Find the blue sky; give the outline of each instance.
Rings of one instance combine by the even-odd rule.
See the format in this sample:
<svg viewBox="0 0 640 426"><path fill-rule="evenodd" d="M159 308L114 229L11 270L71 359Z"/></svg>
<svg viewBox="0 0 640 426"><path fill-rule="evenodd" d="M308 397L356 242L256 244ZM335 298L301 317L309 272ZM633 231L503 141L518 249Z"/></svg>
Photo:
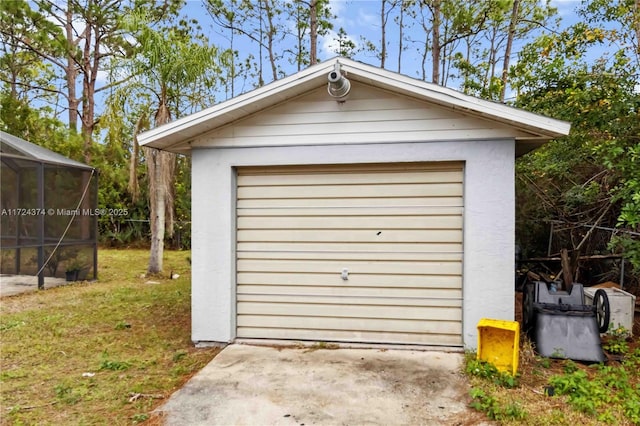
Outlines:
<svg viewBox="0 0 640 426"><path fill-rule="evenodd" d="M379 44L380 36L380 0L330 0L331 10L337 17L333 22L334 28L328 35L319 39L318 48L318 54L320 61L336 56L336 34L339 28L344 28L352 41L358 46L362 46L362 36L374 43ZM217 33L201 0L189 0L184 12L199 21L209 36L212 43L224 46L226 40ZM562 18L562 28L574 24L576 19L575 10L582 2L574 0L553 0L551 5L558 9L558 16ZM419 78L421 74L419 57L420 53L418 46L410 46L403 54L403 61L401 73ZM398 36L397 31L389 30L387 34L388 44L390 48L387 63L387 69L397 70L397 44ZM355 59L375 65L380 63L373 53L360 53ZM525 42L517 40L513 48L513 52L517 53ZM413 28L413 31L417 38L421 29ZM295 69L285 69L287 74L294 73ZM389 26L393 26L392 22Z"/></svg>

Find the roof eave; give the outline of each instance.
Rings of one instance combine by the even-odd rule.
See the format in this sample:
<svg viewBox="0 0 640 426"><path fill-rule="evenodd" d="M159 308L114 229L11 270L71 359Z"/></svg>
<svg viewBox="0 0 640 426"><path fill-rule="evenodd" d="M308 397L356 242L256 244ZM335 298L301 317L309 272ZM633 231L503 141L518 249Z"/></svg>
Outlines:
<svg viewBox="0 0 640 426"><path fill-rule="evenodd" d="M449 88L418 80L393 72L344 58L336 58L310 67L302 71L196 113L140 134L138 140L140 144L156 148L184 152L185 142L192 140L200 135L264 109L305 93L326 83L326 76L339 61L345 75L352 80L439 105L450 110L508 125L532 135L525 140L538 140L540 144L551 139L567 135L570 130L570 123L496 103L469 96Z"/></svg>
<svg viewBox="0 0 640 426"><path fill-rule="evenodd" d="M379 77L375 79L362 77L356 73L352 78L353 80L383 88L434 103L446 108L474 116L500 122L532 133L541 137L551 139L569 134L571 124L567 122L512 107L499 103L477 98L446 87L422 81L383 69L364 64L356 63L365 73ZM347 72L352 64L344 67Z"/></svg>
<svg viewBox="0 0 640 426"><path fill-rule="evenodd" d="M281 79L198 112L142 133L138 137L139 145L163 149L167 149L174 145L196 137L211 130L302 94L326 82L326 73L333 68L333 61L314 66L291 76Z"/></svg>

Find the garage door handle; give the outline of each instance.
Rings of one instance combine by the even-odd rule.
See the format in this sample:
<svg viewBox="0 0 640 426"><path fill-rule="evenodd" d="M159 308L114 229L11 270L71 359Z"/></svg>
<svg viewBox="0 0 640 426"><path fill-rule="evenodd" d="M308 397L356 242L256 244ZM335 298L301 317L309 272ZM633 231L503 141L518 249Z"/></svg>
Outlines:
<svg viewBox="0 0 640 426"><path fill-rule="evenodd" d="M347 279L348 281L348 277L349 271L348 273L348 268L343 268L341 275L341 278L346 281Z"/></svg>

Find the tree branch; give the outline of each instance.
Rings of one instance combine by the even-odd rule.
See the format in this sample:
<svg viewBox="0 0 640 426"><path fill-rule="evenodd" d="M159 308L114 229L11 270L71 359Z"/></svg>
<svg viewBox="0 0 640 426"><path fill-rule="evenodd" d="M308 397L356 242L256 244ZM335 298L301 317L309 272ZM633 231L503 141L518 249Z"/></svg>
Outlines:
<svg viewBox="0 0 640 426"><path fill-rule="evenodd" d="M31 90L39 90L55 94L60 95L68 99L68 96L63 92L57 89L53 89L29 84L16 81L10 81L1 77L0 76L0 81L1 81L8 84L15 84L19 86L24 87Z"/></svg>
<svg viewBox="0 0 640 426"><path fill-rule="evenodd" d="M24 40L20 39L16 39L15 35L1 31L0 34L7 37L11 41L7 43L10 47L27 50L35 54L45 60L50 62L55 65L65 70L65 65L57 60L52 56L46 54L42 52Z"/></svg>
<svg viewBox="0 0 640 426"><path fill-rule="evenodd" d="M125 83L136 77L135 75L130 75L124 79L114 82L108 84L95 89L95 93L96 93L116 87L121 84Z"/></svg>
<svg viewBox="0 0 640 426"><path fill-rule="evenodd" d="M613 205L613 204L609 203L606 208L602 213L592 225L591 227L585 235L581 242L578 245L575 250L579 250L591 235L598 225L602 220L607 213L609 212Z"/></svg>

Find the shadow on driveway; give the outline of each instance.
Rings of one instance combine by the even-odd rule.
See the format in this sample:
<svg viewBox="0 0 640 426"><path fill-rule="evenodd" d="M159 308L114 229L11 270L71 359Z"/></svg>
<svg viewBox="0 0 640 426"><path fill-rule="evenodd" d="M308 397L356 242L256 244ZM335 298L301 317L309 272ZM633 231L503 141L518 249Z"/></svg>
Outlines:
<svg viewBox="0 0 640 426"><path fill-rule="evenodd" d="M462 353L433 352L412 350L281 348L235 344L227 347L155 412L166 425L429 425L477 425L483 422L482 415L468 408L468 385L459 371L463 360Z"/></svg>

